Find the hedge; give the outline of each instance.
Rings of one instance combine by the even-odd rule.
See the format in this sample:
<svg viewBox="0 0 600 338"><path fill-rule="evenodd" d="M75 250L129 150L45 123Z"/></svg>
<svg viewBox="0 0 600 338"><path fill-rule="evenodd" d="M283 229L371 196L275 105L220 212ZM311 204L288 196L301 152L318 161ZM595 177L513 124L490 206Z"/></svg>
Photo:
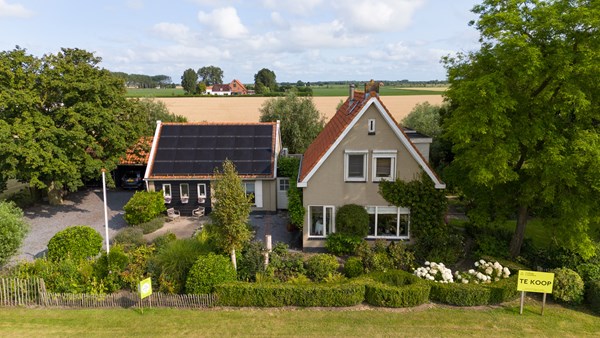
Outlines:
<svg viewBox="0 0 600 338"><path fill-rule="evenodd" d="M446 284L440 283L429 282L431 286L430 299L441 303L459 306L474 306L496 304L514 299L518 297L518 293L516 290L516 276L488 284L473 284L451 283Z"/></svg>
<svg viewBox="0 0 600 338"><path fill-rule="evenodd" d="M389 272L368 274L368 276L372 281L366 283L365 290L365 299L368 304L376 306L387 307L410 307L420 305L429 301L430 290L431 286L427 282L412 274L399 270L387 271Z"/></svg>
<svg viewBox="0 0 600 338"><path fill-rule="evenodd" d="M274 307L289 306L312 307L341 307L357 305L363 303L365 292L365 283L351 282L336 284L296 284L232 282L215 286L215 294L217 295L220 305L225 306L248 307Z"/></svg>
<svg viewBox="0 0 600 338"><path fill-rule="evenodd" d="M586 295L586 300L590 307L595 313L600 314L600 280L597 280L590 282Z"/></svg>

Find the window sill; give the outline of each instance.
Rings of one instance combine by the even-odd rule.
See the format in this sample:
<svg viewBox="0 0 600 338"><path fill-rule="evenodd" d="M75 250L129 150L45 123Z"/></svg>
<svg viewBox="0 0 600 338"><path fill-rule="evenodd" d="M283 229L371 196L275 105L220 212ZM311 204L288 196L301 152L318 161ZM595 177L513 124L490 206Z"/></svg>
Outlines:
<svg viewBox="0 0 600 338"><path fill-rule="evenodd" d="M408 240L410 239L409 236L403 235L405 236L394 236L390 235L386 236L376 236L370 235L365 238L371 240L381 239L385 239L402 240Z"/></svg>
<svg viewBox="0 0 600 338"><path fill-rule="evenodd" d="M308 238L308 240L324 240L328 237L327 236L311 235L309 235Z"/></svg>

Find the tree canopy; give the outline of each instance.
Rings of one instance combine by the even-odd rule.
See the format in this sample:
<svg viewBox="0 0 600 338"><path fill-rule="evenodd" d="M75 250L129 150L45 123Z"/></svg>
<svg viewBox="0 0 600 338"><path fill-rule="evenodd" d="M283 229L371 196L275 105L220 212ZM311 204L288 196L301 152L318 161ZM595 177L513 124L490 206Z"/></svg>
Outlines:
<svg viewBox="0 0 600 338"><path fill-rule="evenodd" d="M206 66L199 69L197 73L203 83L207 86L211 86L215 84L223 84L223 73L222 68L210 65L212 66Z"/></svg>
<svg viewBox="0 0 600 338"><path fill-rule="evenodd" d="M198 74L193 69L189 68L189 69L185 70L181 78L181 84L186 94L195 94L198 88L197 86L198 80Z"/></svg>
<svg viewBox="0 0 600 338"><path fill-rule="evenodd" d="M51 203L60 203L64 189L73 191L82 186L84 181L99 178L102 167L112 171L125 150L138 139L146 122L144 117L133 113L132 105L125 97L125 89L123 81L106 70L98 67L101 59L84 50L63 48L57 55L49 54L37 59L18 47L11 51L0 52L0 171L6 177L15 178L34 187L47 190Z"/></svg>
<svg viewBox="0 0 600 338"><path fill-rule="evenodd" d="M292 90L284 97L274 98L264 102L260 109L261 114L260 117L260 122L270 122L281 121L281 135L283 146L288 148L291 153L302 154L306 149L323 129L325 123L325 119L316 108L311 97L298 97Z"/></svg>
<svg viewBox="0 0 600 338"><path fill-rule="evenodd" d="M589 0L485 0L472 11L480 16L472 24L479 30L481 46L478 51L444 59L450 85L446 95L453 109L445 124L445 135L452 141L455 157L449 169L457 184L475 203L475 210L469 215L475 220L486 221L517 216L517 224L511 244L511 256L519 255L527 222L534 210L537 217L543 218L546 225L563 229L565 237L558 239L563 245L585 257L591 255L591 242L587 232L590 222L598 221L600 193L600 81L600 3Z"/></svg>
<svg viewBox="0 0 600 338"><path fill-rule="evenodd" d="M276 91L277 87L276 76L274 72L266 68L263 68L254 76L255 90L257 94L264 94Z"/></svg>

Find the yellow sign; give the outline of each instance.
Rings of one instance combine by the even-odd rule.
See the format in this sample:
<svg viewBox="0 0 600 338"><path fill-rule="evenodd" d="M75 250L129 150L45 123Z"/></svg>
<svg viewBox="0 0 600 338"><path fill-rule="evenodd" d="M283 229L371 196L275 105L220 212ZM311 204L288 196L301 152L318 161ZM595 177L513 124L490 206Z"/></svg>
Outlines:
<svg viewBox="0 0 600 338"><path fill-rule="evenodd" d="M518 274L518 280L517 291L533 292L542 293L552 293L553 282L554 278L554 273L540 272L534 271L520 270Z"/></svg>
<svg viewBox="0 0 600 338"><path fill-rule="evenodd" d="M151 278L146 278L148 279L143 280L139 283L138 290L140 294L140 299L144 299L152 294L152 289Z"/></svg>

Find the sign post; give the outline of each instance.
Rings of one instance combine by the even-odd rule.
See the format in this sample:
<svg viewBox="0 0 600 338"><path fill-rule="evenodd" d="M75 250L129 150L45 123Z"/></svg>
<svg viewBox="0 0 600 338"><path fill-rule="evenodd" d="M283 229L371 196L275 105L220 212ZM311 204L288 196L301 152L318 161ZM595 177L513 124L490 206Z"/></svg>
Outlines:
<svg viewBox="0 0 600 338"><path fill-rule="evenodd" d="M139 282L138 289L138 290L140 297L140 307L143 315L143 311L142 300L152 294L152 289L151 278L147 278Z"/></svg>
<svg viewBox="0 0 600 338"><path fill-rule="evenodd" d="M552 293L553 283L554 277L554 273L540 272L534 271L520 270L518 274L518 278L517 291L521 291L520 314L522 314L524 301L525 292L532 292L543 293L543 301L541 314L543 315L545 306L546 296L547 293Z"/></svg>

